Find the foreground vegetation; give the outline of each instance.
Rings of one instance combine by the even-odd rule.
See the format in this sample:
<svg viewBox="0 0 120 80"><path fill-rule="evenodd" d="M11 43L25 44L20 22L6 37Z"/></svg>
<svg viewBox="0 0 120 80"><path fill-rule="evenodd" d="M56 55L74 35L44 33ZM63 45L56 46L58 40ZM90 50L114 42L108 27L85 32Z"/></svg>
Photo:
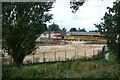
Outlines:
<svg viewBox="0 0 120 80"><path fill-rule="evenodd" d="M119 77L118 72L119 71L118 68L118 64L117 64L114 56L112 55L110 55L109 58L109 60L107 61L103 59L97 59L99 60L95 59L96 60L90 59L77 59L72 61L60 62L55 62L43 63L39 63L23 65L21 69L17 70L15 66L16 65L7 66L9 65L4 65L3 68L3 79L26 78L31 78L29 79L38 78L117 78Z"/></svg>

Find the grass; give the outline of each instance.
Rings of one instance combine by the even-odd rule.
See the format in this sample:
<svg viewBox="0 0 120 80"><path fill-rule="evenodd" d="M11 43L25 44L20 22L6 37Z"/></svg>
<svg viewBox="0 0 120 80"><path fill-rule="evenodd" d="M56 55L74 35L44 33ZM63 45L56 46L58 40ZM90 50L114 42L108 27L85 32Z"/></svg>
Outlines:
<svg viewBox="0 0 120 80"><path fill-rule="evenodd" d="M73 61L59 62L49 63L29 65L23 65L21 69L17 71L15 66L3 66L3 79L18 78L33 78L31 79L36 78L114 78L119 77L118 72L119 71L118 68L118 64L116 62L114 55L110 55L109 60L107 61L103 59L99 59L95 60L91 59L77 59Z"/></svg>

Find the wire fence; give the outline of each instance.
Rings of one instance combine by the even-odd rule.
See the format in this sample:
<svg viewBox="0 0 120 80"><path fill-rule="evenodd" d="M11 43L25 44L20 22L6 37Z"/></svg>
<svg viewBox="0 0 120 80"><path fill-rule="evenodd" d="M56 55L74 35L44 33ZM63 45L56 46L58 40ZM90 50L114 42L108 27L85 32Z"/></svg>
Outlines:
<svg viewBox="0 0 120 80"><path fill-rule="evenodd" d="M93 50L86 50L82 51L70 50L68 51L64 50L66 51L61 51L47 52L37 53L26 56L23 62L25 64L30 63L41 62L45 62L60 61L73 60L78 58L82 58L80 59L84 58L88 58L93 57L99 53L100 51L100 49L95 49ZM13 59L9 56L6 57L5 55L2 60L2 63L5 64L9 64L13 63Z"/></svg>

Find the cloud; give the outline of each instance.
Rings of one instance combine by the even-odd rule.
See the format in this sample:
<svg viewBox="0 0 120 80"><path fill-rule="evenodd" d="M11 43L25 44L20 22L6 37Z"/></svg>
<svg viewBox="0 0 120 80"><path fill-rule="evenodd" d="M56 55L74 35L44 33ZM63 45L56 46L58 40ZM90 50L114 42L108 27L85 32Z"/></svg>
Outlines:
<svg viewBox="0 0 120 80"><path fill-rule="evenodd" d="M93 29L94 30L98 28L95 28L94 23L96 23L101 22L101 18L105 15L103 14L108 10L106 9L109 5L109 7L112 7L113 4L114 3L112 2L116 0L102 0L104 1L99 0L95 1L97 0L88 0L81 6L80 6L78 11L74 14L72 13L70 8L70 4L69 0L56 0L56 3L54 4L54 8L51 9L53 10L49 13L53 13L53 17L54 19L50 21L53 22L54 22L60 26L60 28L64 28L63 27L67 28L67 30L68 30L73 27L77 28L77 30L80 26L80 28L84 28L89 31L89 30ZM50 22L49 24L51 24Z"/></svg>

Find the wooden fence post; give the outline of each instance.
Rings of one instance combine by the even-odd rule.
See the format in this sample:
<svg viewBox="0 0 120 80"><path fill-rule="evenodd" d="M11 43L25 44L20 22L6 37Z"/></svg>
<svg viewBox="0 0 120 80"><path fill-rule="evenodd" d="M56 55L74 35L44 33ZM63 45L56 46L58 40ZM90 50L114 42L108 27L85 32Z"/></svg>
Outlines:
<svg viewBox="0 0 120 80"><path fill-rule="evenodd" d="M45 59L45 52L43 52L43 62L47 61Z"/></svg>
<svg viewBox="0 0 120 80"><path fill-rule="evenodd" d="M34 52L33 54L33 64L34 62Z"/></svg>
<svg viewBox="0 0 120 80"><path fill-rule="evenodd" d="M98 49L98 54L100 52Z"/></svg>
<svg viewBox="0 0 120 80"><path fill-rule="evenodd" d="M56 52L55 50L54 57L54 61L56 61Z"/></svg>
<svg viewBox="0 0 120 80"><path fill-rule="evenodd" d="M84 55L86 59L86 49L85 51L85 55Z"/></svg>
<svg viewBox="0 0 120 80"><path fill-rule="evenodd" d="M93 49L93 59L95 56L94 50Z"/></svg>
<svg viewBox="0 0 120 80"><path fill-rule="evenodd" d="M76 50L75 52L75 59L76 57Z"/></svg>
<svg viewBox="0 0 120 80"><path fill-rule="evenodd" d="M66 49L65 51L65 62L66 60Z"/></svg>
<svg viewBox="0 0 120 80"><path fill-rule="evenodd" d="M58 61L60 61L60 57L59 56Z"/></svg>

